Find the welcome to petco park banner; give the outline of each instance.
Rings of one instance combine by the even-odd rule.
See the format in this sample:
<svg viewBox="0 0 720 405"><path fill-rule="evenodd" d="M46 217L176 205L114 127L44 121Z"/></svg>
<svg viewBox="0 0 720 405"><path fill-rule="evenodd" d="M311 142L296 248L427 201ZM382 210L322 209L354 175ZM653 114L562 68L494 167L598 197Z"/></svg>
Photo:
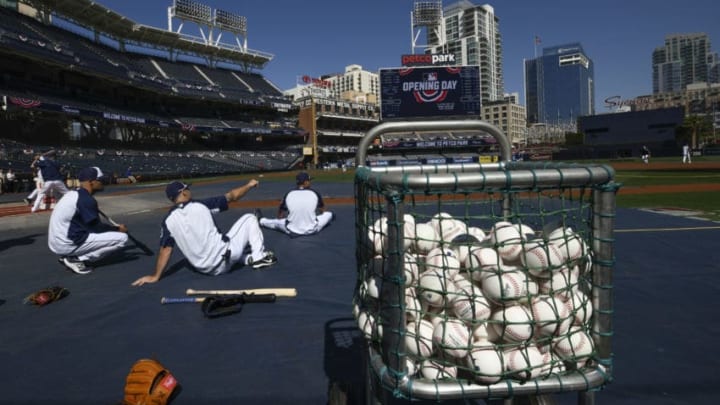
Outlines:
<svg viewBox="0 0 720 405"><path fill-rule="evenodd" d="M438 67L415 67L384 69L380 69L381 113L381 119L386 120L414 118L430 118L458 116L480 116L481 103L479 66L440 66Z"/></svg>

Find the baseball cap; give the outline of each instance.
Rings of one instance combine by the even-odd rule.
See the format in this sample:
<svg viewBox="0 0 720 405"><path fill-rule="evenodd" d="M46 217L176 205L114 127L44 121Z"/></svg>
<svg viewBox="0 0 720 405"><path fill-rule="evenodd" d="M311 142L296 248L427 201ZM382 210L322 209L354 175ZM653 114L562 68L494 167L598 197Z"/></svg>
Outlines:
<svg viewBox="0 0 720 405"><path fill-rule="evenodd" d="M306 181L308 181L312 180L308 173L306 172L301 172L297 174L296 179L297 184L300 184Z"/></svg>
<svg viewBox="0 0 720 405"><path fill-rule="evenodd" d="M179 181L175 181L167 185L166 190L166 195L169 200L174 201L177 196L185 189L189 188L190 184L186 184Z"/></svg>
<svg viewBox="0 0 720 405"><path fill-rule="evenodd" d="M86 167L79 171L77 176L79 181L87 181L100 180L104 176L102 172L99 167Z"/></svg>

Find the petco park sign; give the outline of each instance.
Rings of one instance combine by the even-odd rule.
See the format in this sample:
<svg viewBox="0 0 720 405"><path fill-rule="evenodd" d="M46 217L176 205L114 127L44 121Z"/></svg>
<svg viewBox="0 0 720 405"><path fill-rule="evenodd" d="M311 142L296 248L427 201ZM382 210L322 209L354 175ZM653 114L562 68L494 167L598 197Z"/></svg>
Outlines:
<svg viewBox="0 0 720 405"><path fill-rule="evenodd" d="M401 64L404 66L419 66L442 65L455 65L455 54L408 54L406 55L402 55L401 60Z"/></svg>

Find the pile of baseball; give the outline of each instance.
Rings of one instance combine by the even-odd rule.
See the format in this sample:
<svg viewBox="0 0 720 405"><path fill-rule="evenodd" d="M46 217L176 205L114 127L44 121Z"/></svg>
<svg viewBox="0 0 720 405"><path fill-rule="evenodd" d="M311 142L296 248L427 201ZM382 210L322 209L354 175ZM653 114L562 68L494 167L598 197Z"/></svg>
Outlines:
<svg viewBox="0 0 720 405"><path fill-rule="evenodd" d="M525 381L584 367L594 354L594 344L589 332L593 308L589 295L592 252L585 240L570 228L561 226L545 234L536 232L527 225L500 221L485 232L445 213L438 213L427 222L417 223L412 215L404 216L404 244L394 247L387 239L388 220L382 217L368 229L368 248L374 254L357 289L354 311L360 328L371 343L379 343L383 333L383 321L380 317L381 297L382 283L401 283L405 293L404 306L407 321L404 336L408 376L435 380L463 378L482 384L492 384L505 379ZM403 277L387 277L387 256L391 249L400 249L405 261Z"/></svg>

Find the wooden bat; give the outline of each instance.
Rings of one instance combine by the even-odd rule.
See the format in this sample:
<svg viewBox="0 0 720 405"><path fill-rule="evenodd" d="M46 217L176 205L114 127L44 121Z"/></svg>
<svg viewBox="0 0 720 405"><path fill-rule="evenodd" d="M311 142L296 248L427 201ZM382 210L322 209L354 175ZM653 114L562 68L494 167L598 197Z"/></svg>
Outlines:
<svg viewBox="0 0 720 405"><path fill-rule="evenodd" d="M128 238L133 241L134 244L148 256L154 255L154 252L146 245L140 241L127 231ZM119 224L106 214L98 209L99 214L107 220L111 225L115 226L119 226Z"/></svg>
<svg viewBox="0 0 720 405"><path fill-rule="evenodd" d="M295 288L262 288L258 289L234 290L204 290L186 289L186 295L230 295L253 294L274 294L278 297L293 297L297 296L297 292Z"/></svg>

